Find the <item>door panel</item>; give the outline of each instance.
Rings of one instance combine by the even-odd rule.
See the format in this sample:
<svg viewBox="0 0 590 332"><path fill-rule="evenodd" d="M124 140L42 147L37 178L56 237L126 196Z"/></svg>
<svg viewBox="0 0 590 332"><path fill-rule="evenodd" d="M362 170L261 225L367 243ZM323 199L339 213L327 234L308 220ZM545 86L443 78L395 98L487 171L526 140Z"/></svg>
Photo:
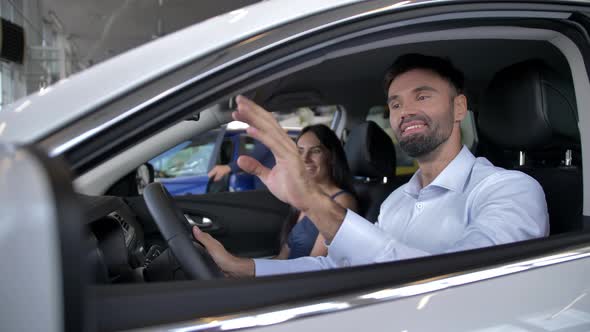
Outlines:
<svg viewBox="0 0 590 332"><path fill-rule="evenodd" d="M276 255L279 249L280 233L289 211L289 206L276 198L266 190L261 191L212 193L204 195L191 195L175 197L178 206L197 223L201 225L202 230L210 233L224 245L228 251L240 256L251 257L262 257Z"/></svg>

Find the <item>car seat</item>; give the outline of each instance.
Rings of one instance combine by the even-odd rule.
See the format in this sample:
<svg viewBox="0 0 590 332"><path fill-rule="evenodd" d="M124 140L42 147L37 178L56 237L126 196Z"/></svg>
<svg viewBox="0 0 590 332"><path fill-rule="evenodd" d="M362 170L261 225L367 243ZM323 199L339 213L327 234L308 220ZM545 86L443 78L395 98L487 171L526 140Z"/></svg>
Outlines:
<svg viewBox="0 0 590 332"><path fill-rule="evenodd" d="M556 234L582 229L582 177L580 139L574 90L571 78L559 74L543 62L536 60L530 60L510 66L496 73L485 93L478 114L478 122L479 130L484 139L480 145L480 152L496 165L522 171L534 178L540 183L545 192L550 218L550 234Z"/></svg>
<svg viewBox="0 0 590 332"><path fill-rule="evenodd" d="M369 121L357 125L350 133L344 148L351 171L354 177L353 184L356 191L359 207L360 214L373 223L377 221L381 204L385 199L397 186L395 182L396 155L394 146L390 137L374 122Z"/></svg>

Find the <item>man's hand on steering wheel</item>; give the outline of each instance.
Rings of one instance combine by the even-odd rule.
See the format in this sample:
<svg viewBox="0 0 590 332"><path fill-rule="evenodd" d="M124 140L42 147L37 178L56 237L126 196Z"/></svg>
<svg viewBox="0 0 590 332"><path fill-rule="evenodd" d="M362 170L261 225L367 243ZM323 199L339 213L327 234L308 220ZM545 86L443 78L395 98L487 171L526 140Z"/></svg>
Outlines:
<svg viewBox="0 0 590 332"><path fill-rule="evenodd" d="M195 225L192 230L194 236L207 250L215 262L226 276L235 277L243 277L254 276L254 263L252 259L242 258L237 257L229 253L220 242L213 238L210 234L203 232Z"/></svg>

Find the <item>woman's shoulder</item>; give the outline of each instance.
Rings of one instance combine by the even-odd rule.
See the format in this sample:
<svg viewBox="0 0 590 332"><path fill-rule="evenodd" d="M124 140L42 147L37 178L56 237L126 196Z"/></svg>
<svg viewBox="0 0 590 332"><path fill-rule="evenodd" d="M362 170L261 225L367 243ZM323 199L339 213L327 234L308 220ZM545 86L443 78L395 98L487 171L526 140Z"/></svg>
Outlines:
<svg viewBox="0 0 590 332"><path fill-rule="evenodd" d="M332 191L334 192L329 196L333 199L335 199L340 196L351 196L355 197L350 192L344 189L340 188L334 188L336 189Z"/></svg>
<svg viewBox="0 0 590 332"><path fill-rule="evenodd" d="M331 195L331 198L342 206L346 208L352 208L356 207L357 200L353 193L350 192L346 190L338 188L340 189L335 192L335 193Z"/></svg>

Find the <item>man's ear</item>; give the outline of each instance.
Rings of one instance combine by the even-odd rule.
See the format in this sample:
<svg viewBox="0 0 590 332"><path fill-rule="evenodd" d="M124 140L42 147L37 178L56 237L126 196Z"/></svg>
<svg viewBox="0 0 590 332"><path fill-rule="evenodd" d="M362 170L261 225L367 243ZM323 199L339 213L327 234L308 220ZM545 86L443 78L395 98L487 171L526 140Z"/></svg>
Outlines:
<svg viewBox="0 0 590 332"><path fill-rule="evenodd" d="M461 122L465 117L468 111L467 106L467 99L465 95L463 94L457 94L459 95L455 96L453 101L454 103L454 111L455 121L457 122Z"/></svg>

